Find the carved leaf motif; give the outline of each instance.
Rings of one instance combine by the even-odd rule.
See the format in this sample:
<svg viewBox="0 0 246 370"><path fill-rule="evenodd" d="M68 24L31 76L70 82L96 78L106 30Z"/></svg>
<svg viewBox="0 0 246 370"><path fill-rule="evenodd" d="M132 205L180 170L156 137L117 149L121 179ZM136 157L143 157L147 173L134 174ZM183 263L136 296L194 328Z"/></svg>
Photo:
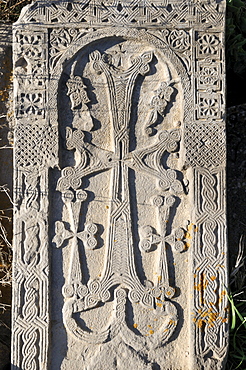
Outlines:
<svg viewBox="0 0 246 370"><path fill-rule="evenodd" d="M152 98L151 103L151 107L153 108L150 113L149 117L146 124L145 125L145 133L150 136L154 134L154 128L156 124L158 119L158 115L159 115L164 118L166 108L169 102L170 104L172 96L172 95L174 91L173 85L172 81L168 83L163 81L158 89L157 88L156 95Z"/></svg>
<svg viewBox="0 0 246 370"><path fill-rule="evenodd" d="M68 93L70 97L72 105L71 108L73 109L77 107L81 104L85 104L89 102L90 101L87 95L86 88L80 76L73 76L67 81Z"/></svg>
<svg viewBox="0 0 246 370"><path fill-rule="evenodd" d="M63 243L65 240L70 238L73 237L73 233L70 231L65 229L64 223L60 221L56 221L55 226L55 235L52 241L56 246L57 248L61 247Z"/></svg>

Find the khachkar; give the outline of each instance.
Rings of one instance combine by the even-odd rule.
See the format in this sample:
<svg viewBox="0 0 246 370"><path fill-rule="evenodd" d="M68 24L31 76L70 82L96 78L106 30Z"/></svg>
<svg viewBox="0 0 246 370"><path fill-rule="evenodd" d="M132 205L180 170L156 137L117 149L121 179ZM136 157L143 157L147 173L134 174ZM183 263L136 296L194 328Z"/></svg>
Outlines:
<svg viewBox="0 0 246 370"><path fill-rule="evenodd" d="M228 339L226 290L227 282L225 203L224 49L224 1L206 0L179 1L175 0L95 1L38 1L24 9L18 22L14 25L15 145L15 225L13 303L13 368L26 370L65 369L107 370L112 369L171 369L176 370L223 369Z"/></svg>

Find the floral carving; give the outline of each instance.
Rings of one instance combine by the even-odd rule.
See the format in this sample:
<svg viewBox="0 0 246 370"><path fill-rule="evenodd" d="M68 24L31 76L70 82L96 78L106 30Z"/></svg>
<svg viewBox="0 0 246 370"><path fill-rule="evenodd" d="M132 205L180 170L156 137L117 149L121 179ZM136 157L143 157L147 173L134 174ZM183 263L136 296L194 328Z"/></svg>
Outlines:
<svg viewBox="0 0 246 370"><path fill-rule="evenodd" d="M218 47L220 42L216 35L210 34L205 34L198 39L199 47L199 53L203 55L216 55L218 52Z"/></svg>
<svg viewBox="0 0 246 370"><path fill-rule="evenodd" d="M53 29L50 35L50 46L51 44L50 53L50 65L51 69L53 69L65 50L67 49L69 45L79 37L83 36L84 33L79 33L79 31L78 30L73 28L68 30L63 28L59 28L57 29Z"/></svg>
<svg viewBox="0 0 246 370"><path fill-rule="evenodd" d="M145 126L145 133L150 136L157 132L154 128L158 119L158 114L162 117L164 116L167 105L170 103L173 92L174 92L173 81L169 81L171 82L163 82L161 83L159 88L156 92L156 95L152 98L151 105L152 109L149 117L147 122Z"/></svg>
<svg viewBox="0 0 246 370"><path fill-rule="evenodd" d="M86 87L83 82L81 77L79 76L72 76L67 82L68 92L68 96L70 97L72 105L71 108L73 109L77 107L82 103L82 107L87 103L90 101L87 96Z"/></svg>
<svg viewBox="0 0 246 370"><path fill-rule="evenodd" d="M43 54L42 41L42 36L40 35L23 34L19 34L18 37L19 47L23 56L29 59L39 59L41 58Z"/></svg>
<svg viewBox="0 0 246 370"><path fill-rule="evenodd" d="M190 48L190 38L188 33L184 30L172 30L167 38L167 39L171 48L180 52L182 52Z"/></svg>
<svg viewBox="0 0 246 370"><path fill-rule="evenodd" d="M31 115L42 116L44 115L43 104L43 94L41 93L23 93L20 95L17 113L19 117Z"/></svg>
<svg viewBox="0 0 246 370"><path fill-rule="evenodd" d="M200 105L200 112L202 117L217 117L219 113L219 103L217 99L215 98L201 98Z"/></svg>

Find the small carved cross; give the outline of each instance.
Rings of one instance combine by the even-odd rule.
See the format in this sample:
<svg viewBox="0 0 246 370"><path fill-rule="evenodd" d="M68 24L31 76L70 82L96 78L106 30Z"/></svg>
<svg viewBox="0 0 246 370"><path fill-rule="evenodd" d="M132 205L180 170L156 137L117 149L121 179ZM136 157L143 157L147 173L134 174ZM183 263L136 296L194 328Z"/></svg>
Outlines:
<svg viewBox="0 0 246 370"><path fill-rule="evenodd" d="M95 249L97 245L97 241L95 237L95 235L97 232L97 225L93 223L86 224L85 226L85 230L84 231L80 231L74 232L65 228L65 226L64 222L60 221L56 221L55 226L55 234L56 234L51 242L55 243L57 248L61 247L65 241L70 239L71 238L76 238L82 241L86 249L91 249L89 250Z"/></svg>

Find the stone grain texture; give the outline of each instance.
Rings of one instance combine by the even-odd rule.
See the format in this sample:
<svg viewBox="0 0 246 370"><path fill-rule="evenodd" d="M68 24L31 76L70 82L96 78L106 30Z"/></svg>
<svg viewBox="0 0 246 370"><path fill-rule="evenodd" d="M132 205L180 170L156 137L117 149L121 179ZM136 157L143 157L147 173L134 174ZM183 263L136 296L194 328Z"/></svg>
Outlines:
<svg viewBox="0 0 246 370"><path fill-rule="evenodd" d="M89 370L124 369L207 370L223 368L227 350L228 335L226 287L227 283L227 258L225 208L225 163L226 159L224 109L224 23L225 1L130 1L38 1L24 9L14 28L14 90L16 125L15 130L15 211L13 335L13 369L84 369Z"/></svg>

